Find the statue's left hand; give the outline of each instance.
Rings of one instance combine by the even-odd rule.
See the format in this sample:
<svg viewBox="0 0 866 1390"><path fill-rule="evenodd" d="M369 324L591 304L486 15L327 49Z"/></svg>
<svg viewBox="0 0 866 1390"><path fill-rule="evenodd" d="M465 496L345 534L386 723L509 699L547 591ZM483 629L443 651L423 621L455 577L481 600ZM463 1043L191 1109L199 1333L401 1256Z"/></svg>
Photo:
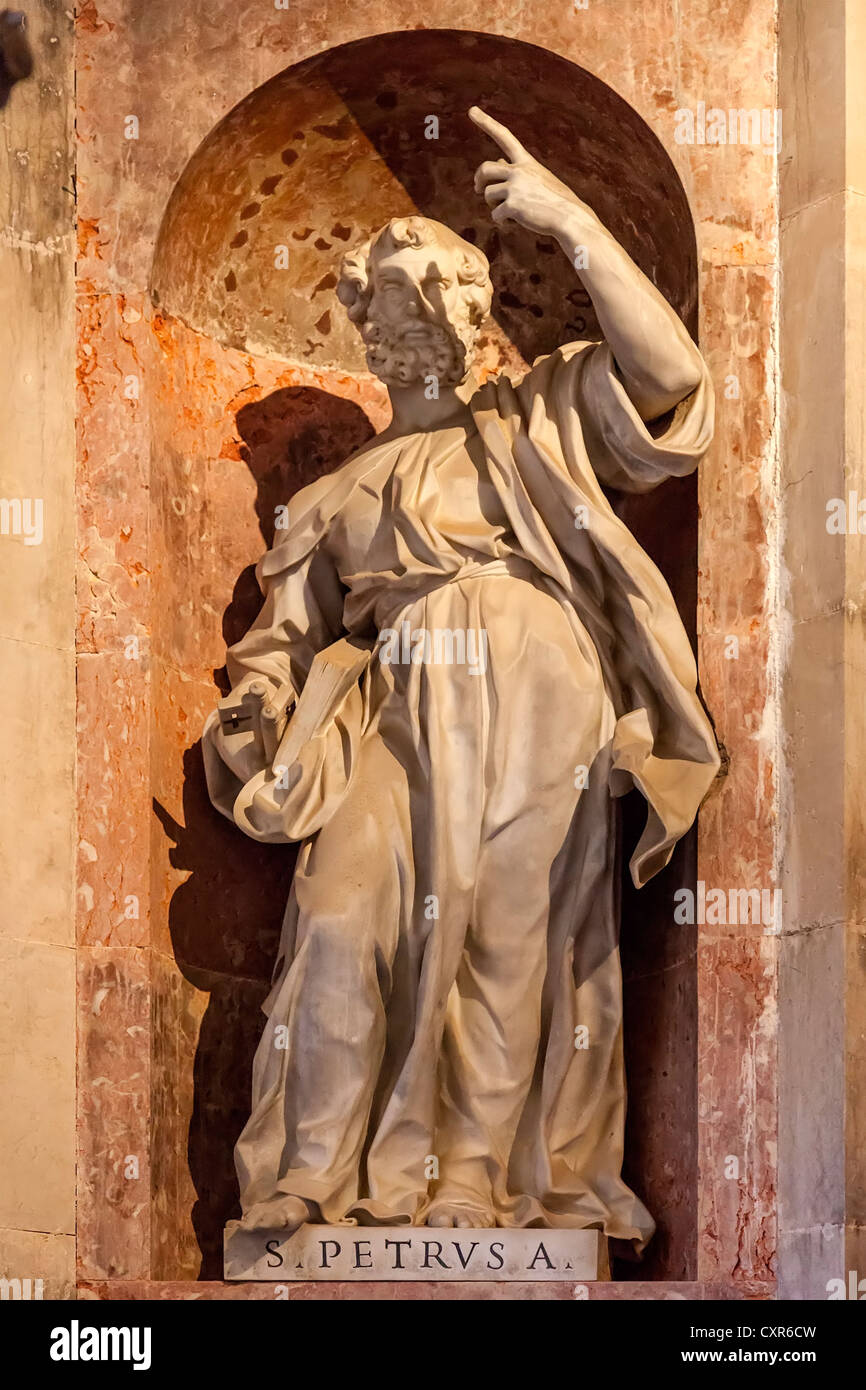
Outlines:
<svg viewBox="0 0 866 1390"><path fill-rule="evenodd" d="M498 144L505 158L483 162L475 172L475 192L482 194L492 211L492 219L498 223L510 220L537 234L559 237L567 226L573 229L576 218L597 221L593 212L565 185L529 154L512 132L477 107L471 107L469 114L474 123Z"/></svg>

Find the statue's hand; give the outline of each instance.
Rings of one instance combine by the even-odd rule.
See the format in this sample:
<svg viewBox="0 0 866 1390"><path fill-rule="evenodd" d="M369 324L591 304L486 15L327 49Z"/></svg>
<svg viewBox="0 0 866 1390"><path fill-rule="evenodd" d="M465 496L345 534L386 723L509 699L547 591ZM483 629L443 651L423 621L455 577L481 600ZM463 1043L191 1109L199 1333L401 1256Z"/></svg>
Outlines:
<svg viewBox="0 0 866 1390"><path fill-rule="evenodd" d="M511 132L477 107L471 107L469 114L474 123L500 146L505 158L483 162L475 172L475 192L482 194L492 211L492 219L498 223L510 220L535 233L559 238L567 231L575 231L575 222L585 216L587 221L597 222L595 215L571 190L531 156Z"/></svg>
<svg viewBox="0 0 866 1390"><path fill-rule="evenodd" d="M482 163L475 174L475 189L484 195L496 223L512 220L534 233L554 237L575 268L592 301L601 331L610 348L630 399L645 422L657 419L697 388L706 368L677 314L586 204L527 152L511 132L475 106L468 112L474 123L498 144L505 158Z"/></svg>

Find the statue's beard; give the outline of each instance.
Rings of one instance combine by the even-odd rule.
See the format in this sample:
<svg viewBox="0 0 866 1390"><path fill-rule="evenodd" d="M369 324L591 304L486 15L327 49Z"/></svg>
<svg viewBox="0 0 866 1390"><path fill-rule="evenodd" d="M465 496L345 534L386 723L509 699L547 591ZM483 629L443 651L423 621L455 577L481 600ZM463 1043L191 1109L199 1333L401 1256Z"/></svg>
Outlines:
<svg viewBox="0 0 866 1390"><path fill-rule="evenodd" d="M388 386L406 386L433 376L441 387L452 387L460 384L467 374L471 340L468 331L465 339L454 325L445 326L425 320L412 320L409 328L405 323L398 328L369 317L361 328L369 369Z"/></svg>

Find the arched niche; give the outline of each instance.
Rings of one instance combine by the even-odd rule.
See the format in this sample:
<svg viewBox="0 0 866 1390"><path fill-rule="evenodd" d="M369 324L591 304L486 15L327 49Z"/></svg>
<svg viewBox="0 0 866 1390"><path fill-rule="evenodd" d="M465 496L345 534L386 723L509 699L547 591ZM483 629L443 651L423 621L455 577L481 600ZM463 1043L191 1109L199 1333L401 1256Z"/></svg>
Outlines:
<svg viewBox="0 0 866 1390"><path fill-rule="evenodd" d="M561 342L598 333L588 299L553 244L509 225L497 228L471 186L475 166L500 152L469 120L466 109L473 101L510 126L522 142L590 204L689 324L694 328L697 284L694 235L684 190L662 145L634 109L595 76L535 45L488 34L427 30L380 35L331 49L283 72L242 100L199 146L176 185L159 235L151 284L154 301L201 332L236 348L310 365L365 370L359 337L333 303L333 276L342 251L368 236L389 216L419 211L446 223L486 251L496 287L489 344L506 363L519 354L527 363ZM289 249L289 271L275 267L275 247Z"/></svg>
<svg viewBox="0 0 866 1390"><path fill-rule="evenodd" d="M155 370L151 484L155 651L161 660L154 691L154 871L166 945L186 981L210 993L204 1016L160 1066L170 1085L192 1088L186 1171L178 1174L174 1156L184 1137L157 1105L154 1123L154 1178L160 1278L196 1273L219 1278L221 1226L235 1212L231 1150L247 1109L251 1055L292 865L292 851L247 842L207 804L196 736L217 695L224 649L251 622L259 602L250 567L273 535L274 506L345 458L386 419L385 395L365 369L361 346L334 293L341 254L393 215L418 211L444 221L486 251L496 288L492 317L481 344L483 370L517 370L565 340L599 336L589 300L559 248L514 226L495 227L471 183L476 164L498 153L465 115L474 102L511 127L528 148L591 205L695 333L697 318L697 269L694 230L684 189L664 148L638 114L599 78L540 47L490 34L421 30L383 35L336 47L289 68L250 94L219 123L196 150L174 188L159 233L151 276ZM694 878L694 840L688 838L668 870L639 896L623 881L623 947L630 1102L625 1172L659 1221L659 1233L642 1267L618 1266L619 1277L696 1278L696 989L693 939L672 923L672 889ZM613 500L665 573L693 638L696 580L696 507L693 481L686 478L644 498ZM182 824L158 809L171 803L183 805ZM626 839L637 834L629 805L624 810Z"/></svg>

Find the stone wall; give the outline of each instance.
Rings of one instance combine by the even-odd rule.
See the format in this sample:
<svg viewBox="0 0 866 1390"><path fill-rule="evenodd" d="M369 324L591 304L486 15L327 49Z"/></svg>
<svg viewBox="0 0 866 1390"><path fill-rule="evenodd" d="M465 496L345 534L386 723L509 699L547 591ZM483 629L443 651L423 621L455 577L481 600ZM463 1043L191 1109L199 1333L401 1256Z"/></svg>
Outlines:
<svg viewBox="0 0 866 1390"><path fill-rule="evenodd" d="M411 32L412 53L380 65L333 61L281 78L275 106L257 96L225 127L236 168L211 140L187 160L226 112L270 77L339 44L379 32L427 28L428 13L295 6L289 15L265 3L193 8L157 3L84 5L79 20L79 301L82 313L83 617L80 772L84 837L98 852L83 865L82 970L102 1009L80 1011L85 1056L117 1040L111 1090L84 1100L83 1169L93 1180L83 1197L83 1276L182 1278L218 1270L218 1232L231 1196L230 1144L243 1117L242 1092L228 1117L217 1099L248 1061L259 1025L254 1011L290 862L261 852L261 921L241 922L226 887L254 856L204 806L194 747L226 636L252 615L248 576L231 592L262 546L260 472L288 453L297 471L334 462L334 441L381 423L382 400L345 343L327 283L311 320L309 305L348 229L380 223L393 209L455 196L412 185L412 142L426 154L419 117L441 63L442 159L455 158L447 126L459 118L441 57ZM740 399L720 402L718 440L702 475L698 608L704 692L731 758L731 776L704 814L698 874L714 885L758 887L774 883L774 690L768 670L773 437L772 362L775 154L756 147L675 144L675 111L698 103L774 107L774 7L689 5L676 30L672 8L661 3L558 10L538 4L513 17L491 5L473 16L472 29L548 48L612 87L607 108L583 116L577 83L570 128L558 93L543 123L545 84L524 77L510 100L555 152L560 130L579 134L563 157L641 242L639 194L647 151L628 131L649 128L670 156L691 206L698 242L701 341L719 385L736 374ZM699 1090L699 1123L687 1072L659 1109L655 1163L675 1167L685 1145L700 1176L676 1274L699 1281L772 1279L775 1244L774 941L757 928L676 931L639 964L660 986L657 1027L635 1043L661 1082L665 1058L692 1047ZM492 355L534 355L533 321L513 249ZM603 130L612 130L636 166L631 186L612 195L598 151ZM285 236L301 265L280 301L267 251ZM352 196L358 160L346 135L356 129L381 155ZM471 74L473 50L491 42L434 40ZM670 232L658 279L672 283L679 259ZM467 29L458 6L437 9L437 29ZM121 721L106 758L102 723L107 700ZM346 401L339 431L320 406L328 393ZM279 436L279 404L293 400L294 439ZM297 153L316 141L304 181L291 181ZM151 1033L149 1053L129 1042L128 1020ZM124 1155L140 1155L138 1183L122 1179ZM368 174L393 171L404 146L399 188ZM301 245L306 200L317 253ZM334 181L344 181L342 219L332 217ZM739 638L739 660L724 659L725 638ZM140 660L125 657L128 637L140 637ZM122 393L128 375L140 380L137 400ZM152 771L144 786L129 775L142 762ZM724 1177L726 1156L738 1158L739 1178ZM687 1023L690 993L702 1015ZM208 845L222 872L207 872ZM138 139L125 139L133 115Z"/></svg>
<svg viewBox="0 0 866 1390"><path fill-rule="evenodd" d="M14 88L0 116L0 217L0 497L41 507L41 526L26 541L11 518L0 536L0 698L4 712L2 828L0 835L0 979L0 1276L42 1279L44 1296L67 1296L74 1283L75 1157L75 914L74 891L75 832L74 347L74 244L73 41L71 20L61 0L44 0L28 6L29 36L37 71Z"/></svg>
<svg viewBox="0 0 866 1390"><path fill-rule="evenodd" d="M864 798L862 788L864 539L856 524L839 535L828 528L828 502L866 496L863 399L864 273L866 269L866 162L862 74L866 65L866 7L861 0L831 0L819 9L803 2L784 6L780 55L781 99L792 115L791 142L797 157L781 167L781 385L782 429L779 485L783 504L786 627L784 697L785 775L781 797L783 886L786 908L780 970L779 1151L780 1291L785 1298L824 1290L828 1280L866 1271L866 1151L863 1080L866 1059L866 951L864 947Z"/></svg>
<svg viewBox="0 0 866 1390"><path fill-rule="evenodd" d="M372 68L366 107L351 68L326 55L312 68L331 105L309 112L318 151L305 184L291 182L307 127L274 131L273 168L238 155L236 169L208 138L233 107L275 78L285 91L307 91L293 68L350 41L406 30L417 53L432 13L412 0L367 4L217 0L206 7L166 0L84 0L76 24L78 171L78 622L79 1280L105 1297L159 1284L167 1297L181 1296L182 1280L218 1276L218 1228L232 1199L231 1143L244 1115L240 1093L227 1114L223 1098L248 1067L290 857L245 843L205 805L195 747L225 645L255 611L248 571L263 545L275 490L333 464L340 448L383 422L383 400L342 337L325 261L342 246L348 219L318 218L354 166L340 157L340 132L361 132L379 156L380 181L341 193L375 223L390 214L394 197L419 206L430 191L411 184L408 151L432 78L422 65L404 88ZM703 691L731 769L702 811L695 862L680 865L710 887L771 889L779 884L784 766L781 717L786 638L777 380L778 202L776 149L750 144L677 143L678 110L777 108L775 1L649 0L513 8L482 0L470 30L547 50L529 63L571 62L611 90L605 109L574 122L575 148L567 149L569 110L560 103L543 122L544 83L526 81L521 118L536 137L622 219L617 232L648 262L697 333L717 386L718 431L694 493L645 516L646 535L674 580L687 622L693 607ZM647 1035L630 1037L630 1067L639 1095L657 1097L654 1126L632 1157L665 1195L672 1221L635 1292L768 1294L777 1274L778 936L760 924L674 927L669 932L632 937L627 990ZM504 294L487 350L491 365L544 351L546 270L515 243L502 249ZM28 599L11 622L40 624L39 662L54 641L63 698L70 695L69 535L50 566L62 604L53 608L41 576L16 576ZM670 200L683 190L694 226L697 278L690 292L678 214L653 249L640 217L659 200L644 171L656 143L671 159ZM312 245L279 305L262 255L284 224L300 232L308 197ZM242 918L231 889L237 872L262 878L257 919ZM468 32L464 6L445 0L434 9L437 31ZM604 137L635 170L612 198ZM64 474L50 485L66 517L71 448L47 451ZM73 808L67 795L54 803L60 845L69 845ZM28 761L18 774L22 826L36 798ZM61 726L50 758L54 778L73 744ZM68 1152L52 1152L59 1190L72 1187ZM792 103L817 78L793 61ZM71 940L46 932L44 949L67 961ZM797 52L802 14L791 0L791 53ZM66 289L53 287L50 304L66 325ZM443 72L440 116L458 119ZM525 292L524 269L541 272L534 302ZM183 197L198 178L200 223ZM70 418L61 387L53 389L59 424ZM817 179L802 202L822 203ZM9 629L23 649L35 634Z"/></svg>

